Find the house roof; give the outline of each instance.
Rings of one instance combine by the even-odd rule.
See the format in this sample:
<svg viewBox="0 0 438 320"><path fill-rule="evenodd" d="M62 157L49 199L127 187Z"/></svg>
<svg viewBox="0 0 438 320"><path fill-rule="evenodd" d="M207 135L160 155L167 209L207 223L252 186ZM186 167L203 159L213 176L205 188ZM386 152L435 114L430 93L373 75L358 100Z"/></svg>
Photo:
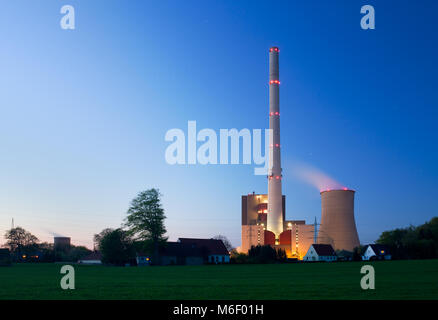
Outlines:
<svg viewBox="0 0 438 320"><path fill-rule="evenodd" d="M370 244L369 247L371 247L374 252L377 256L381 255L385 255L389 254L389 251L387 246L386 245L378 244ZM367 248L368 250L368 247Z"/></svg>
<svg viewBox="0 0 438 320"><path fill-rule="evenodd" d="M336 256L336 254L332 246L328 244L311 244L318 255L319 256Z"/></svg>
<svg viewBox="0 0 438 320"><path fill-rule="evenodd" d="M102 256L100 252L99 251L95 251L90 254L78 260L83 261L101 260L102 258Z"/></svg>
<svg viewBox="0 0 438 320"><path fill-rule="evenodd" d="M175 242L167 242L166 245L161 248L160 249L160 254L164 256L185 256L198 257L202 256L201 250L197 247L190 244Z"/></svg>
<svg viewBox="0 0 438 320"><path fill-rule="evenodd" d="M222 240L214 239L205 239L185 238L179 238L179 242L185 244L191 244L205 252L209 255L229 255L229 253L224 244Z"/></svg>

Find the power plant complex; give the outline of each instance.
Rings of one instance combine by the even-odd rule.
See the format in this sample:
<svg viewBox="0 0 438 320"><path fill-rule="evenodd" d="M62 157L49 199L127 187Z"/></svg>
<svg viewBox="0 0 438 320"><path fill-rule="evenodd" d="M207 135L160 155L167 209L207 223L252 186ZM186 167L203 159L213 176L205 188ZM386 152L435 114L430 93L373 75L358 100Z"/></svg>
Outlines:
<svg viewBox="0 0 438 320"><path fill-rule="evenodd" d="M321 191L321 223L318 231L316 220L314 224L308 224L303 220L286 220L286 198L282 193L282 179L280 134L279 77L279 47L272 47L269 51L269 126L270 130L269 145L268 194L250 194L242 196L242 244L239 251L247 253L252 246L263 245L270 245L277 249L282 249L286 251L287 256L302 259L312 244L330 244L334 250L344 250L351 251L359 245L359 241L354 216L354 191L347 188Z"/></svg>

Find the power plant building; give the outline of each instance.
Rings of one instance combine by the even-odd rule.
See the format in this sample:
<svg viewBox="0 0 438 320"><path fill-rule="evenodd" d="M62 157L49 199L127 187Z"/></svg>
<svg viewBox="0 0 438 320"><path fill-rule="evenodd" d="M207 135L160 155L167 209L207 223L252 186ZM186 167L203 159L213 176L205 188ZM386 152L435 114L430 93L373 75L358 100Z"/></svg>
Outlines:
<svg viewBox="0 0 438 320"><path fill-rule="evenodd" d="M54 248L58 250L63 250L70 249L71 243L71 238L69 237L54 237Z"/></svg>
<svg viewBox="0 0 438 320"><path fill-rule="evenodd" d="M279 76L279 51L278 47L271 47L269 52L269 126L271 133L269 138L268 181L268 194L250 194L242 196L242 244L239 251L246 253L252 246L263 245L270 245L276 248L285 250L288 257L294 257L302 260L312 244L331 244L335 250L345 250L352 251L359 243L354 217L354 191L349 189L337 190L329 190L321 192L321 201L322 209L321 226L317 237L317 224L306 224L304 220L286 220L286 208L285 203L286 199L282 192L281 146L280 141Z"/></svg>

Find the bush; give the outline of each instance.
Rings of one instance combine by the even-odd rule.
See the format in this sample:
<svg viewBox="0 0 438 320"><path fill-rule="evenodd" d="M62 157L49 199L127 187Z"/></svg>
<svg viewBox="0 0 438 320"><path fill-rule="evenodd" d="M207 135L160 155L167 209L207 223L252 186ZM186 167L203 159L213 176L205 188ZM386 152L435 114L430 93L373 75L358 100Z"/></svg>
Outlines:
<svg viewBox="0 0 438 320"><path fill-rule="evenodd" d="M9 266L13 263L12 262L11 256L8 249L0 249L0 266Z"/></svg>
<svg viewBox="0 0 438 320"><path fill-rule="evenodd" d="M120 229L115 229L102 237L100 240L99 247L102 254L102 262L108 264L123 266L129 263L130 265L135 259L135 251L132 239L130 238L128 233Z"/></svg>

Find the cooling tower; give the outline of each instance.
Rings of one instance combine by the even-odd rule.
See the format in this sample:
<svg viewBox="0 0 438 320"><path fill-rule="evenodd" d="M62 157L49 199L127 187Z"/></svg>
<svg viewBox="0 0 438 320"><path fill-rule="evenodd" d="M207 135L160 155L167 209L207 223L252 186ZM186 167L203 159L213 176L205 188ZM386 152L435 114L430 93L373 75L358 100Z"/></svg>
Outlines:
<svg viewBox="0 0 438 320"><path fill-rule="evenodd" d="M59 249L63 250L65 249L69 249L70 247L71 240L70 237L54 237L54 247L55 249Z"/></svg>
<svg viewBox="0 0 438 320"><path fill-rule="evenodd" d="M354 197L355 191L346 189L342 190L329 190L321 192L321 203L322 207L321 224L318 234L318 244L331 244L335 250L344 250L351 251L360 244L357 232L354 215Z"/></svg>

